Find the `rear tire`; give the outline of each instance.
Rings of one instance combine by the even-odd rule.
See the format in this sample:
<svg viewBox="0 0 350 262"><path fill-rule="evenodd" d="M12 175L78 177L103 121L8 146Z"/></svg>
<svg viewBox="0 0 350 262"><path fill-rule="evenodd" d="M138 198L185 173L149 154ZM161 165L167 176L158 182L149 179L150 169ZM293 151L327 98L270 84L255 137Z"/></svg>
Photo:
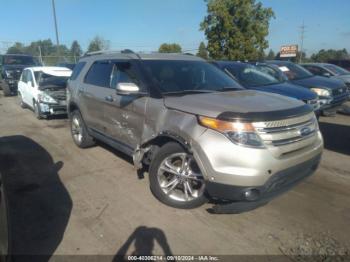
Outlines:
<svg viewBox="0 0 350 262"><path fill-rule="evenodd" d="M86 148L91 147L95 145L95 142L92 136L89 135L86 126L82 117L79 111L77 110L76 110L71 114L70 121L71 132L73 140L78 147L82 148Z"/></svg>
<svg viewBox="0 0 350 262"><path fill-rule="evenodd" d="M190 209L198 207L207 202L207 199L205 195L205 181L192 155L185 150L181 145L175 142L171 142L162 146L157 153L151 163L149 170L150 187L152 192L158 200L167 205L172 207L184 209Z"/></svg>
<svg viewBox="0 0 350 262"><path fill-rule="evenodd" d="M1 85L3 90L3 92L4 96L11 96L11 90L9 85L4 81L3 80Z"/></svg>

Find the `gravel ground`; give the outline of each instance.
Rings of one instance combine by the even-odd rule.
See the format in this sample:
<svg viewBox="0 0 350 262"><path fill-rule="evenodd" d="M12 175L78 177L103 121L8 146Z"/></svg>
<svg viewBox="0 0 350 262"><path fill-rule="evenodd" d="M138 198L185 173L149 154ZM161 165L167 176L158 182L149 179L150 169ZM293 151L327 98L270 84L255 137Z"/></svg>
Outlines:
<svg viewBox="0 0 350 262"><path fill-rule="evenodd" d="M235 255L277 255L297 261L304 261L302 255L317 255L319 260L327 261L331 258L345 260L344 256L334 257L334 255L349 254L350 216L350 116L342 115L321 119L321 127L325 140L325 149L320 167L314 175L289 192L258 209L238 215L220 215L210 214L206 211L210 204L194 210L177 210L163 205L154 198L149 189L148 178L140 179L132 164L131 159L103 144L96 147L84 150L77 148L71 140L67 119L61 118L38 121L31 111L20 108L15 97L0 97L0 170L7 178L10 201L13 243L13 251L17 254L72 255L107 255L106 261L112 260L113 256L125 250L129 254L146 253L150 254Z"/></svg>

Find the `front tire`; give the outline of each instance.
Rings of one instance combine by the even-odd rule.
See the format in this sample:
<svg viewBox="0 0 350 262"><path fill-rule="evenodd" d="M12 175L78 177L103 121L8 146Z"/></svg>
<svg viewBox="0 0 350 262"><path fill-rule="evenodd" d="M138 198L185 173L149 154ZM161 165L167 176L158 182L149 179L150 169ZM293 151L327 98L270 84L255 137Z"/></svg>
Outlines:
<svg viewBox="0 0 350 262"><path fill-rule="evenodd" d="M205 183L204 178L193 156L189 153L179 144L174 142L170 142L161 147L155 156L151 163L149 171L150 187L152 192L158 200L167 205L177 208L186 209L190 209L198 207L204 204L207 200L205 193Z"/></svg>
<svg viewBox="0 0 350 262"><path fill-rule="evenodd" d="M71 132L73 140L78 147L83 148L87 148L92 146L96 144L92 136L89 135L86 126L82 117L79 111L77 110L71 114L70 128L71 126Z"/></svg>
<svg viewBox="0 0 350 262"><path fill-rule="evenodd" d="M33 108L36 118L40 120L43 119L42 113L41 112L40 107L38 103L34 101L33 104Z"/></svg>

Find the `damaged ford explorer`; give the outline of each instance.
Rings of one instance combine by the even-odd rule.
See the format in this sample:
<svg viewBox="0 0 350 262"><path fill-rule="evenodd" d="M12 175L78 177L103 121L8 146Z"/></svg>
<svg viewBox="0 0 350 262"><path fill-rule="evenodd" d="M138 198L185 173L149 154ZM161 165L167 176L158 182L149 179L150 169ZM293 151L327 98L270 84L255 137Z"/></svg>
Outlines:
<svg viewBox="0 0 350 262"><path fill-rule="evenodd" d="M323 148L323 141L315 115L311 107L297 100L275 94L243 89L239 84L215 66L195 56L182 54L138 54L128 50L120 52L98 52L87 54L78 62L68 83L68 110L70 118L72 138L76 145L82 148L93 146L96 140L102 141L132 157L136 168L148 170L151 191L162 202L175 208L194 208L203 204L209 199L216 205L209 210L218 213L234 213L252 209L267 203L273 198L290 189L317 170Z"/></svg>
<svg viewBox="0 0 350 262"><path fill-rule="evenodd" d="M18 97L20 105L23 109L27 107L32 108L35 114L38 119L46 118L53 115L62 115L67 114L66 91L67 80L73 72L69 69L64 67L30 67L23 70L20 80L18 83Z"/></svg>

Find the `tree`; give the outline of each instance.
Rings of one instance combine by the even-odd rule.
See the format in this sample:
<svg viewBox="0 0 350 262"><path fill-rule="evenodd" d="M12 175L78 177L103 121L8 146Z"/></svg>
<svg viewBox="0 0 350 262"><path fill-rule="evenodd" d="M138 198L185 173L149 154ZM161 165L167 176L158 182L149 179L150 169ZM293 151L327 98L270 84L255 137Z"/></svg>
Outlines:
<svg viewBox="0 0 350 262"><path fill-rule="evenodd" d="M7 54L24 54L25 52L25 46L21 43L20 42L16 42L13 46L9 47L7 51Z"/></svg>
<svg viewBox="0 0 350 262"><path fill-rule="evenodd" d="M160 46L158 51L161 53L181 53L182 51L182 49L180 45L175 43L170 44L166 43L164 43Z"/></svg>
<svg viewBox="0 0 350 262"><path fill-rule="evenodd" d="M330 50L321 49L318 53L314 54L311 56L311 60L317 62L326 62L333 59L348 59L349 57L349 55L346 49L345 48L340 50L328 49Z"/></svg>
<svg viewBox="0 0 350 262"><path fill-rule="evenodd" d="M93 39L92 39L88 47L88 52L93 52L103 50L107 50L109 47L109 42L103 39L102 37L97 36Z"/></svg>
<svg viewBox="0 0 350 262"><path fill-rule="evenodd" d="M201 42L199 46L199 47L197 55L198 56L204 59L208 59L208 52L204 42Z"/></svg>
<svg viewBox="0 0 350 262"><path fill-rule="evenodd" d="M207 48L209 52L210 57L217 59L244 60L248 60L257 59L263 56L264 49L268 48L268 42L265 37L268 35L269 23L270 19L274 17L274 13L271 8L264 8L260 2L256 3L256 0L206 0L208 13L201 25L201 29L205 32L208 42Z"/></svg>
<svg viewBox="0 0 350 262"><path fill-rule="evenodd" d="M73 40L70 50L71 55L75 57L80 57L82 54L83 53L80 45L78 42L78 41L75 40L74 42Z"/></svg>
<svg viewBox="0 0 350 262"><path fill-rule="evenodd" d="M276 58L276 55L272 49L270 49L269 52L266 57L267 60L272 60Z"/></svg>

